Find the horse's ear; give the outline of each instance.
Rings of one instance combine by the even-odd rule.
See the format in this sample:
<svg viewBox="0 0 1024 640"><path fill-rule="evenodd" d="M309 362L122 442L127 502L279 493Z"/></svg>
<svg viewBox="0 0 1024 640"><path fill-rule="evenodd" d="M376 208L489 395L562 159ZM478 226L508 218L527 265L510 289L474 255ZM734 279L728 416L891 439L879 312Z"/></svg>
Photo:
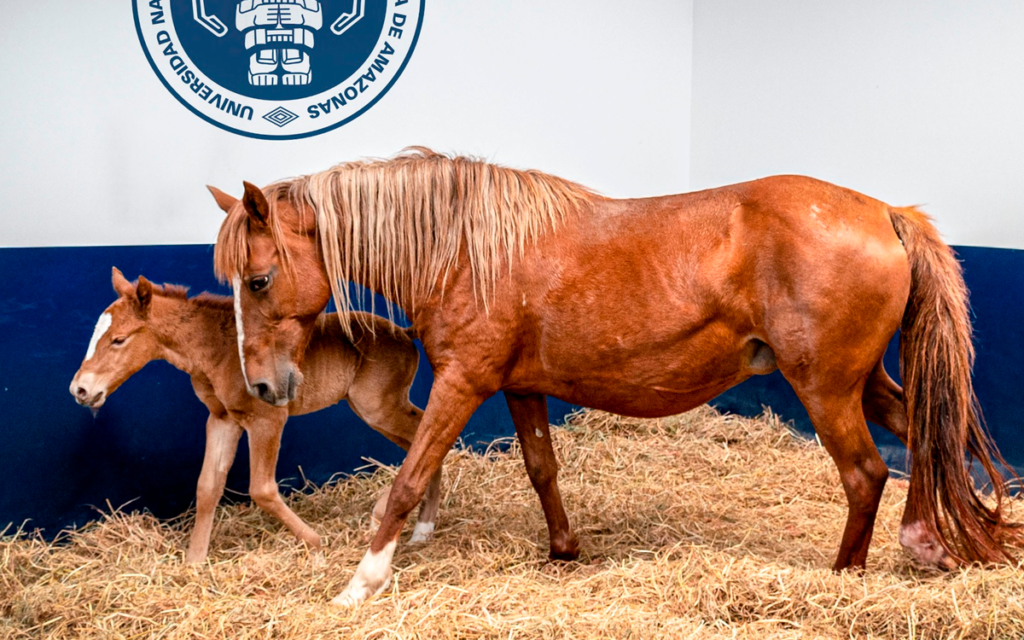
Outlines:
<svg viewBox="0 0 1024 640"><path fill-rule="evenodd" d="M153 287L150 281L143 276L140 275L135 290L135 294L139 310L143 312L147 310L152 298Z"/></svg>
<svg viewBox="0 0 1024 640"><path fill-rule="evenodd" d="M261 189L248 182L244 182L245 191L242 198L243 204L252 221L260 225L267 226L269 219L269 215L270 209L269 204Z"/></svg>
<svg viewBox="0 0 1024 640"><path fill-rule="evenodd" d="M135 289L129 281L124 276L120 270L115 267L112 267L112 284L115 291L120 297L130 297L135 295Z"/></svg>
<svg viewBox="0 0 1024 640"><path fill-rule="evenodd" d="M238 199L231 196L213 186L207 185L207 189L210 191L218 205L225 213L228 213L233 206L238 202Z"/></svg>

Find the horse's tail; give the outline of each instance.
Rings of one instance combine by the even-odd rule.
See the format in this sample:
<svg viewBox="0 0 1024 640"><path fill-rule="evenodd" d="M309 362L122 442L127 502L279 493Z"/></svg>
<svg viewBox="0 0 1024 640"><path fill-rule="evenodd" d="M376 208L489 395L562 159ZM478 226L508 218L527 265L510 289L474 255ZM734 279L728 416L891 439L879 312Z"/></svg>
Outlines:
<svg viewBox="0 0 1024 640"><path fill-rule="evenodd" d="M943 242L927 215L913 208L891 208L890 219L908 254L911 273L911 289L901 328L900 354L905 403L909 424L909 447L911 455L911 483L922 483L910 498L920 502L911 506L938 536L948 553L961 562L1013 562L1013 557L1005 543L1017 529L1004 521L1002 503L1006 492L1005 481L995 464L1006 466L984 424L971 379L974 358L968 294L960 265L950 247ZM989 506L975 491L969 459L979 462L991 483L995 506Z"/></svg>

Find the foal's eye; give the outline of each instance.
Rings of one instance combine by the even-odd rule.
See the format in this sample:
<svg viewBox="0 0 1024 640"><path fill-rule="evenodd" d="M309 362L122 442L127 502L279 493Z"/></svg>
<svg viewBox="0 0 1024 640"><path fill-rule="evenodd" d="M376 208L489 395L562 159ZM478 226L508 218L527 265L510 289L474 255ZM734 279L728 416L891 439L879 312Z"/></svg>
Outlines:
<svg viewBox="0 0 1024 640"><path fill-rule="evenodd" d="M266 274L261 276L256 276L250 279L249 284L250 291L254 292L258 292L264 289L269 285L270 279Z"/></svg>
<svg viewBox="0 0 1024 640"><path fill-rule="evenodd" d="M127 338L128 337L114 337L116 338L112 338L111 342L113 346L118 346L122 345L126 342Z"/></svg>

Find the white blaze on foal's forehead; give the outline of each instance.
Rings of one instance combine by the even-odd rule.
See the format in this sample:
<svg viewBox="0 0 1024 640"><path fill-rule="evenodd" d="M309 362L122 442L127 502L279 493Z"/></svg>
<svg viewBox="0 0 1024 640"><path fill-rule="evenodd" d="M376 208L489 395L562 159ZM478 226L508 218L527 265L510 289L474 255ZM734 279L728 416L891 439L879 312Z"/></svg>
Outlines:
<svg viewBox="0 0 1024 640"><path fill-rule="evenodd" d="M102 337L110 328L112 321L112 315L108 312L104 312L99 318L95 326L94 331L89 344L85 358L86 361L92 358L94 354L99 341Z"/></svg>
<svg viewBox="0 0 1024 640"><path fill-rule="evenodd" d="M244 334L240 295L240 289L241 283L240 278L236 276L232 281L236 331L240 366L243 378L247 387L250 387L246 372L243 346L245 334Z"/></svg>

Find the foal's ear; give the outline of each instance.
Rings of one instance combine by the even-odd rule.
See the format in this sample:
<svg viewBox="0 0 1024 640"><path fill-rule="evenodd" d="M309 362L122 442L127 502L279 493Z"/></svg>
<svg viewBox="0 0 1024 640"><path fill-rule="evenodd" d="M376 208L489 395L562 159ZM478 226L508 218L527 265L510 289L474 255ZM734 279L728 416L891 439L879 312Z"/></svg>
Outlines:
<svg viewBox="0 0 1024 640"><path fill-rule="evenodd" d="M115 267L112 267L112 284L115 291L120 297L131 297L135 295L135 289L129 281L124 276L120 270Z"/></svg>
<svg viewBox="0 0 1024 640"><path fill-rule="evenodd" d="M138 283L135 289L135 294L139 310L143 312L147 310L152 297L152 292L153 290L151 282L143 276L139 275Z"/></svg>
<svg viewBox="0 0 1024 640"><path fill-rule="evenodd" d="M244 182L245 191L242 198L243 204L252 221L260 225L268 225L270 208L268 202L261 189L248 182Z"/></svg>
<svg viewBox="0 0 1024 640"><path fill-rule="evenodd" d="M207 185L207 189L210 191L219 207L227 214L238 201L239 200L212 186Z"/></svg>

